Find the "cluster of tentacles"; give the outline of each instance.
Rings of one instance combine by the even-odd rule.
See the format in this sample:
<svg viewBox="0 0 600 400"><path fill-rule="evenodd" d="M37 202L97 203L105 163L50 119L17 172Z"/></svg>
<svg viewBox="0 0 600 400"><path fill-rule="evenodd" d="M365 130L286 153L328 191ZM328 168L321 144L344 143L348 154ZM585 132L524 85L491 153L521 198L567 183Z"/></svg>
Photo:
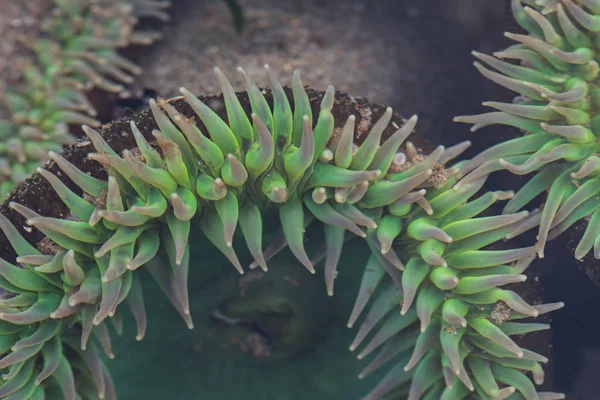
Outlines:
<svg viewBox="0 0 600 400"><path fill-rule="evenodd" d="M40 162L47 160L47 151L60 151L63 144L72 143L76 140L69 132L68 125L84 123L93 126L101 125L95 118L96 111L86 95L93 87L115 93L124 92L124 85L133 81L133 76L140 73L142 69L117 53L119 49L134 44L150 44L161 37L158 32L133 29L140 18L151 17L166 20L170 17L162 10L170 4L164 1L144 0L133 0L127 3L113 0L55 0L53 9L41 22L42 34L32 43L27 44L32 52L32 61L26 66L18 89L11 90L3 94L6 103L1 105L9 110L10 120L0 120L0 198L4 198L17 184L34 172Z"/></svg>
<svg viewBox="0 0 600 400"><path fill-rule="evenodd" d="M504 213L514 213L542 193L548 193L543 207L530 215L516 233L538 227L538 254L543 258L545 242L556 237L582 218L588 221L587 228L575 251L575 258L581 259L592 250L596 258L600 258L600 182L598 177L600 166L598 135L600 131L597 111L599 103L597 82L599 73L597 36L600 31L600 2L596 0L512 0L513 13L517 21L529 34L505 34L518 43L491 56L474 52L474 55L495 70L491 70L476 62L476 67L485 77L519 94L513 103L488 102L483 104L499 110L494 112L474 116L456 117L457 121L475 124L473 130L492 124L502 124L514 126L525 132L523 136L491 147L472 160L462 172L464 183L500 169L505 169L520 175L537 172L519 191L504 209ZM515 59L518 63L505 62Z"/></svg>
<svg viewBox="0 0 600 400"><path fill-rule="evenodd" d="M409 399L518 398L549 400L563 398L560 394L535 392L544 375L541 365L547 358L518 346L510 337L548 328L547 324L514 322L560 308L563 304L529 305L516 293L498 286L525 281L524 271L535 256L536 246L505 250L497 243L529 217L527 211L494 216L490 208L495 202L512 198L513 192L490 192L477 196L486 179L485 174L464 184L457 180L474 161L450 164L470 143L438 148L426 155L407 140L418 118L406 119L401 127L390 122L394 113L389 107L367 132L359 133L354 114L345 121L336 121L331 113L336 101L333 86L318 98L309 98L296 72L290 92L283 89L274 73L266 67L271 92L261 91L240 68L248 90L239 97L221 71L214 69L223 92L224 111L218 101L203 102L184 89L180 91L194 114L186 115L174 107L174 101L154 100L150 105L158 130L142 133L132 121L129 129L138 146L116 153L100 133L83 126L96 151L87 157L103 166L108 178L78 168L53 151L49 156L71 181L68 185L51 172L38 168L71 212L64 218L47 217L14 202L10 206L46 236L43 246L32 247L5 217L0 217L0 225L18 256L15 263L0 261L0 286L9 293L0 302L0 339L5 382L0 388L0 398L51 398L56 391L67 399L116 398L109 373L100 357L96 342L112 357L107 321L111 320L120 331L122 306L127 303L137 323L139 341L145 336L146 316L137 268L149 271L191 329L187 282L190 264L188 234L196 225L241 274L244 270L234 251L244 243L255 261L251 266L266 269L270 259L286 246L311 273L323 258L327 290L332 296L339 258L346 241L365 240L372 252L365 266L346 266L365 270L349 325L353 326L370 303L351 350L370 338L358 357L362 358L381 347L361 376L387 364L392 371L365 399L380 399L392 393L407 395ZM305 230L316 225L323 226L324 248L312 257L304 250ZM280 228L281 234L266 246L262 243L264 219ZM165 249L169 262L162 262L155 257L160 247ZM245 109L239 98L251 103Z"/></svg>

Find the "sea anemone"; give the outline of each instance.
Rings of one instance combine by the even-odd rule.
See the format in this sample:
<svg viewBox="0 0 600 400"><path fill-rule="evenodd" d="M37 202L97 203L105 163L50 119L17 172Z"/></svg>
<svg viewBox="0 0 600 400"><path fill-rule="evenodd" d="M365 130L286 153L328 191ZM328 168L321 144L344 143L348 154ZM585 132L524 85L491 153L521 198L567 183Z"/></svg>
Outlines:
<svg viewBox="0 0 600 400"><path fill-rule="evenodd" d="M34 42L27 44L32 51L32 58L23 71L23 78L18 87L4 94L6 107L11 120L0 120L0 136L2 143L0 150L0 198L4 198L18 183L34 172L41 161L47 160L48 151L59 151L64 144L73 143L76 139L69 133L68 124L85 124L97 127L101 124L95 118L97 114L86 93L95 87L115 94L124 90L123 84L132 83L134 75L141 73L141 68L118 53L119 49L130 45L149 44L160 38L159 32L134 29L140 18L153 17L168 21L168 16L163 10L170 3L144 0L136 0L129 4L111 1L55 0L53 9L41 22L41 34Z"/></svg>
<svg viewBox="0 0 600 400"><path fill-rule="evenodd" d="M546 329L548 324L514 322L563 307L561 303L531 306L513 291L497 287L526 280L523 273L535 256L536 248L491 248L530 216L526 211L494 216L492 204L513 197L512 192L481 192L486 176L461 184L458 178L473 160L449 164L469 146L468 142L447 148L440 146L427 154L407 139L416 125L417 116L400 121L388 106L373 124L364 124L358 108L347 110L331 85L324 93L304 89L298 71L293 75L291 91L282 87L274 72L266 66L271 91L262 90L240 69L247 91L237 95L222 71L214 69L224 95L200 100L182 87L182 98L149 102L152 122L140 118L114 124L102 132L83 126L89 141L79 141L62 156L51 151L52 165L37 172L49 183L65 205L45 216L13 200L9 206L42 234L33 247L5 216L0 216L0 225L17 256L14 262L0 261L0 285L6 292L1 307L3 355L0 368L6 368L6 382L0 389L0 398L53 397L57 389L66 399L117 397L108 368L99 356L98 345L113 359L107 321L112 320L118 328L123 304L129 307L137 324L137 340L144 338L147 322L139 272L148 270L189 328L193 328L188 289L189 264L204 264L204 256L191 258L192 249L211 242L241 275L246 271L237 254L247 251L253 261L249 269L298 264L314 274L322 259L327 293L333 295L339 261L347 242L370 249L364 266L347 265L363 276L348 326L353 326L369 303L370 307L349 349L356 350L370 336L357 358L361 359L382 347L361 374L361 378L387 363L392 369L364 399L406 395L411 399L504 398L516 392L526 399L560 399L562 394L537 392L528 371L537 385L543 382L545 357L520 347L510 336ZM250 318L256 307L233 302L218 311L221 319ZM301 346L293 329L291 343ZM192 244L190 234L204 234ZM118 130L119 141L107 133ZM320 248L309 252L316 242ZM264 307L274 307L269 299Z"/></svg>
<svg viewBox="0 0 600 400"><path fill-rule="evenodd" d="M516 20L529 34L506 33L516 44L491 56L474 52L476 57L494 69L490 70L478 62L474 65L487 78L519 94L513 103L487 102L483 104L499 110L481 115L456 117L456 121L475 124L471 130L494 124L511 125L525 132L523 136L491 147L474 158L461 172L462 182L468 182L497 170L505 169L520 175L537 172L505 207L504 212L508 214L518 211L539 195L547 192L545 203L539 212L533 213L513 235L539 226L537 239L538 255L543 258L546 241L558 236L576 222L583 219L588 221L586 230L575 250L575 257L580 260L593 248L595 257L600 259L600 199L597 195L600 191L598 176L600 160L596 154L600 149L597 139L599 133L597 109L599 92L595 86L600 70L597 60L596 36L600 29L600 5L597 1L583 0L542 0L536 1L512 0L512 10ZM504 60L516 60L520 63L511 63Z"/></svg>

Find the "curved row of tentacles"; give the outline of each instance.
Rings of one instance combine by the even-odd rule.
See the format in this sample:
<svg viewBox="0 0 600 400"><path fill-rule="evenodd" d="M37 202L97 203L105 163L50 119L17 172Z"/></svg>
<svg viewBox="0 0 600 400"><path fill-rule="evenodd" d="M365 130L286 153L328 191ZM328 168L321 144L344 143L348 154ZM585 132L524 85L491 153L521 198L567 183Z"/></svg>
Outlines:
<svg viewBox="0 0 600 400"><path fill-rule="evenodd" d="M116 398L107 368L99 357L95 339L112 358L107 322L111 318L118 328L122 306L127 303L136 321L140 341L147 327L142 292L136 269L143 268L150 272L191 329L193 325L188 302L189 232L195 226L243 273L234 248L243 240L256 262L251 266L266 269L270 259L286 246L311 273L323 257L327 289L331 295L340 255L347 240L364 240L372 250L348 326L353 326L366 306L371 303L351 349L356 349L372 334L359 359L384 346L360 376L386 364L392 367L388 375L365 399L379 399L391 393L407 395L409 399L518 398L549 400L563 398L561 394L536 392L534 384L543 382L543 356L519 347L510 336L549 328L544 324L514 322L560 308L563 304L529 305L515 293L498 287L526 280L523 273L535 255L535 247L502 250L489 248L529 216L527 212L490 216L488 208L495 202L513 197L511 192L490 192L476 197L486 180L485 176L456 188L457 179L471 161L445 166L470 144L466 142L447 149L441 146L426 156L407 140L417 121L415 115L385 137L393 114L389 107L367 133L359 133L353 114L345 121L334 120L335 94L332 86L319 98L309 98L296 72L291 91L285 92L272 70L266 67L272 93L261 91L241 69L252 111L247 113L226 77L217 68L215 72L222 88L226 119L183 88L181 94L194 113L185 116L168 101L151 102L151 111L159 129L145 136L132 121L130 127L137 146L116 154L101 134L88 127L83 128L97 151L87 156L104 167L108 177L90 175L54 152L49 156L78 189L74 191L50 171L38 169L71 212L64 219L47 217L14 202L10 206L47 237L42 248L31 246L5 217L0 217L0 225L18 256L15 263L0 260L0 286L9 293L0 302L0 341L6 381L0 388L0 398L52 398L57 390L66 398ZM304 251L304 229L316 225L324 229L325 247L312 258ZM266 246L262 242L264 221L275 221L282 234ZM169 257L169 263L157 262L154 256L162 245Z"/></svg>
<svg viewBox="0 0 600 400"><path fill-rule="evenodd" d="M160 38L159 32L135 30L139 18L151 17L166 20L170 17L162 10L169 6L169 2L149 0L134 0L127 2L108 0L55 0L53 9L41 22L41 35L32 43L26 44L33 53L32 62L25 67L21 81L22 90L4 93L5 102L2 106L8 109L10 120L0 120L0 198L4 198L17 184L34 172L41 161L47 160L47 151L60 151L62 145L75 142L75 138L69 133L68 125L84 123L93 126L101 125L95 118L97 112L87 97L87 92L94 88L116 93L124 91L124 85L133 81L133 76L141 72L141 68L117 53L119 49L130 45L149 44Z"/></svg>
<svg viewBox="0 0 600 400"><path fill-rule="evenodd" d="M523 136L491 147L472 160L461 174L466 176L462 181L467 182L502 168L521 175L537 172L505 207L504 213L514 213L525 206L541 193L548 192L546 202L540 211L532 214L517 232L521 232L539 226L538 239L538 253L542 258L546 241L556 237L578 221L586 218L588 225L575 251L575 257L580 260L593 249L595 258L600 258L600 182L598 176L600 165L598 135L600 131L598 110L599 102L598 76L600 69L598 62L598 33L600 29L600 2L595 0L540 0L536 1L512 0L514 18L529 34L506 33L516 44L491 56L474 52L475 56L495 70L491 70L476 62L476 67L485 77L519 94L513 103L488 102L483 104L499 110L494 112L475 116L457 117L457 121L475 124L473 130L492 124L502 124L514 126L525 132ZM504 60L517 60L517 65Z"/></svg>

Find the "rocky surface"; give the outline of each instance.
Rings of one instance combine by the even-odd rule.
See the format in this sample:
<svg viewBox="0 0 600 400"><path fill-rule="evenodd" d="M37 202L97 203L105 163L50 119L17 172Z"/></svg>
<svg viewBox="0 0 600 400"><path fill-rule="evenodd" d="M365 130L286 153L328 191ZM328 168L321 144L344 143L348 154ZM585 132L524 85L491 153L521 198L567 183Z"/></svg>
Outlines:
<svg viewBox="0 0 600 400"><path fill-rule="evenodd" d="M510 19L503 16L506 11L504 2L486 2L475 0L408 0L404 1L328 0L284 1L262 0L238 0L245 12L245 23L242 35L236 34L229 9L223 1L176 0L172 10L173 21L164 29L165 39L150 51L143 54L137 61L145 67L145 72L136 83L134 93L149 87L165 97L177 95L179 87L183 85L197 95L220 93L212 68L217 65L231 78L237 89L243 90L236 68L241 65L262 84L266 85L263 65L268 63L278 72L283 83L289 85L293 69L301 69L304 84L323 90L331 83L340 91L367 98L372 102L389 104L404 115L419 114L418 130L427 132L432 141L448 144L474 137L464 125L453 124L451 120L454 115L478 111L483 100L501 97L508 100L511 95L484 81L472 66L471 49L490 53L504 42L501 33ZM480 135L474 140L478 148L498 139L487 135Z"/></svg>

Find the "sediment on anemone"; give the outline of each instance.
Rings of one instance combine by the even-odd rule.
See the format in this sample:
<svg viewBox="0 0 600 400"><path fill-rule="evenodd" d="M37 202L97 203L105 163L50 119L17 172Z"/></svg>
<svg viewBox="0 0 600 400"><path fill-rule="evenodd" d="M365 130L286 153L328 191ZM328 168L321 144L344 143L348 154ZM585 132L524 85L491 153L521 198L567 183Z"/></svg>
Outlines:
<svg viewBox="0 0 600 400"><path fill-rule="evenodd" d="M424 151L409 140L418 118L398 119L390 108L361 114L365 105L336 96L333 86L320 93L305 89L296 71L291 90L282 87L273 71L266 66L271 91L260 90L241 69L247 92L237 95L224 74L214 69L224 95L201 100L182 88L182 99L151 101L147 119L116 123L100 133L84 125L88 141L79 141L62 155L51 153L52 164L13 193L9 207L23 217L37 239L33 247L4 215L0 224L17 258L0 263L0 284L7 292L2 304L4 356L0 361L9 377L5 384L15 393L40 396L57 382L65 398L116 397L108 366L99 356L99 346L112 358L108 321L120 328L123 305L130 308L137 326L137 339L143 339L147 325L140 273L147 270L189 327L193 327L188 285L191 264L203 260L191 259L190 231L202 231L204 244L211 244L242 274L246 269L237 255L246 252L253 260L249 268L266 271L271 263L278 263L284 249L293 255L295 263L313 273L322 268L328 295L332 295L342 252L358 243L369 250L365 264L351 268L362 276L355 304L347 325L354 326L365 308L369 308L350 348L361 348L359 360L382 348L359 375L362 379L385 364L391 370L364 399L398 398L421 399L501 398L560 399L560 394L536 391L535 384L543 383L545 357L518 346L510 337L549 328L546 324L515 322L560 308L562 303L530 306L516 292L498 287L524 281L526 268L535 256L536 248L490 248L529 217L527 211L498 216L489 211L494 202L511 198L512 192L481 192L486 176L457 186L459 177L470 161L452 162L470 143ZM36 199L36 210L16 202L25 191L37 189L45 178L65 205L60 207ZM220 310L222 319L249 318L243 307ZM55 378L37 387L38 376Z"/></svg>
<svg viewBox="0 0 600 400"><path fill-rule="evenodd" d="M0 106L8 108L10 120L0 120L0 198L4 198L17 184L34 172L41 162L47 160L47 151L60 151L63 145L73 143L76 139L70 134L68 125L84 123L96 127L101 123L95 119L97 113L86 93L95 88L114 93L124 92L124 85L132 82L135 75L141 72L141 68L118 53L119 49L132 45L149 45L160 38L159 32L135 28L141 18L157 18L165 21L170 18L163 10L170 5L168 1L134 0L126 3L112 0L91 1L87 0L54 0L53 8L42 21L40 28L42 34L32 43L26 44L31 51L31 61L22 72L22 79L15 87L4 93L5 103Z"/></svg>
<svg viewBox="0 0 600 400"><path fill-rule="evenodd" d="M488 79L519 94L512 103L487 102L483 104L498 110L481 115L456 117L456 121L474 124L472 131L495 123L517 127L524 132L523 136L491 147L473 159L461 172L464 183L497 170L505 169L520 175L535 173L506 206L503 213L511 214L521 209L541 194L546 194L545 203L522 224L514 234L538 227L537 245L539 257L543 257L546 242L558 236L578 221L587 220L587 227L574 252L575 258L580 259L593 250L594 258L600 258L600 206L598 194L600 190L598 174L600 165L598 136L598 75L600 71L597 60L598 51L596 37L600 29L600 6L596 1L578 0L550 0L536 1L512 0L513 17L528 34L505 33L516 44L491 56L476 52L472 53L491 69L476 61L475 66Z"/></svg>

